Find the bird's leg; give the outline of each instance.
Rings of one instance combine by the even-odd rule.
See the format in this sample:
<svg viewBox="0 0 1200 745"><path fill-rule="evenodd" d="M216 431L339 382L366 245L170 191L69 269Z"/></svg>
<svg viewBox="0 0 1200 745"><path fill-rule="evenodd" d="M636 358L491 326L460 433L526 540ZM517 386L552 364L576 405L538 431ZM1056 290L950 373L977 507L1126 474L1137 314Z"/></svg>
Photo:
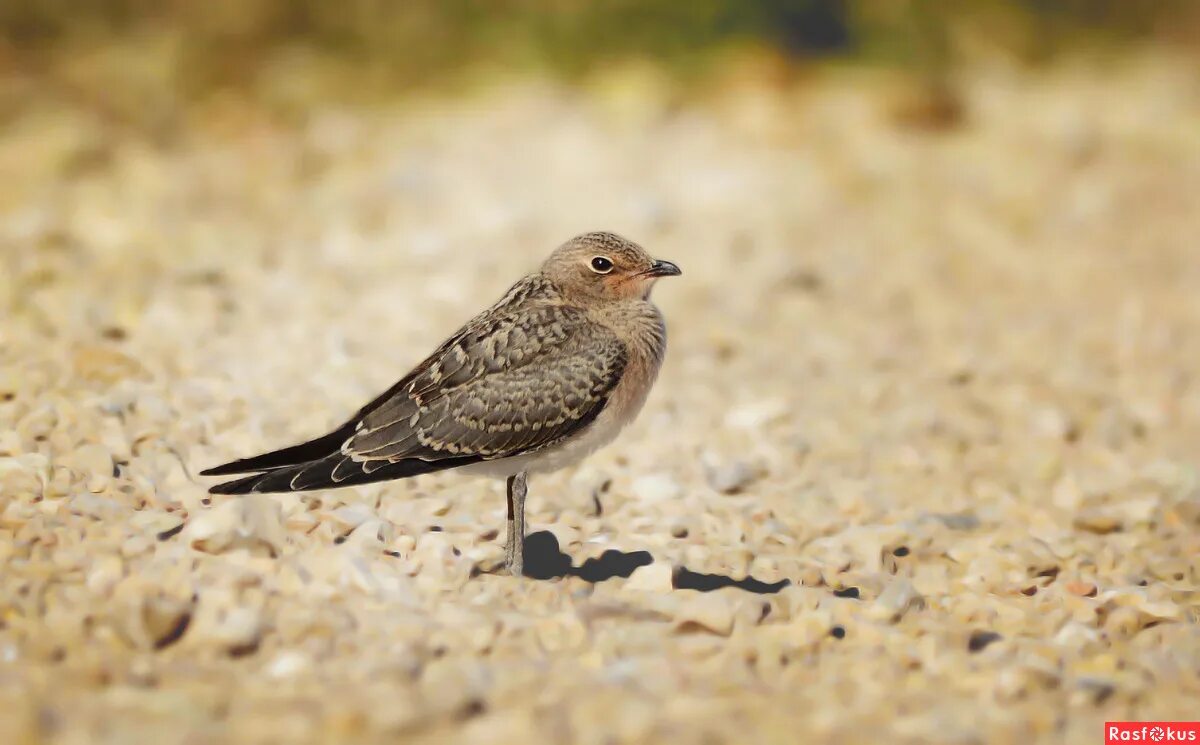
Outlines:
<svg viewBox="0 0 1200 745"><path fill-rule="evenodd" d="M514 520L514 510L513 491L515 476L511 476L507 478L506 487L507 511L505 554L505 567L508 568L512 566L515 547L514 535L515 531Z"/></svg>
<svg viewBox="0 0 1200 745"><path fill-rule="evenodd" d="M506 565L510 574L514 576L523 576L523 558L525 533L524 520L524 505L527 492L527 475L524 471L510 477L507 481L507 503L508 509L506 555Z"/></svg>

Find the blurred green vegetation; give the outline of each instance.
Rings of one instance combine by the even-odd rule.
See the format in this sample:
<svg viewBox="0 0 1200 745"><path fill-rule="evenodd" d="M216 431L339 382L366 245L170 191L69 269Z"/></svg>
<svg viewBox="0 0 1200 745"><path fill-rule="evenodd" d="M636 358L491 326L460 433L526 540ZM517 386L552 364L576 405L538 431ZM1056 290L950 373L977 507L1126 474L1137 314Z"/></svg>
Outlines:
<svg viewBox="0 0 1200 745"><path fill-rule="evenodd" d="M1193 0L547 0L52 0L3 0L0 4L0 64L25 71L83 64L97 47L125 45L144 52L134 61L111 61L107 64L154 67L153 75L185 99L214 90L251 86L280 69L280 60L309 59L352 76L358 89L393 91L441 86L465 71L546 71L574 78L620 59L648 60L677 76L701 77L721 61L715 51L731 48L757 48L785 60L817 57L905 67L937 80L975 50L1001 51L1027 63L1051 59L1063 49L1097 43L1143 42L1193 44L1200 35L1200 2Z"/></svg>

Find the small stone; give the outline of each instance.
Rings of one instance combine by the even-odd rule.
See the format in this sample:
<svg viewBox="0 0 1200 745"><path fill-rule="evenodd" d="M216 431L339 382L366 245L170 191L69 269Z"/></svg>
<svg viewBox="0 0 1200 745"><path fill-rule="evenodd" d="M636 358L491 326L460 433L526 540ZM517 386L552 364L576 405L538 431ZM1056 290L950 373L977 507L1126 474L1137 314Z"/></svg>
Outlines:
<svg viewBox="0 0 1200 745"><path fill-rule="evenodd" d="M1073 440L1077 435L1077 426L1068 414L1061 409L1050 407L1045 407L1036 412L1032 421L1034 432L1042 437L1065 440Z"/></svg>
<svg viewBox="0 0 1200 745"><path fill-rule="evenodd" d="M1095 706L1099 706L1105 703L1117 690L1117 685L1111 680L1094 677L1081 677L1075 680L1076 692L1078 699L1085 703Z"/></svg>
<svg viewBox="0 0 1200 745"><path fill-rule="evenodd" d="M264 672L268 677L279 679L296 677L310 671L313 665L310 657L298 651L290 650L279 653L265 666Z"/></svg>
<svg viewBox="0 0 1200 745"><path fill-rule="evenodd" d="M106 447L98 444L86 444L77 448L62 459L62 463L74 471L88 483L90 491L100 491L103 485L108 483L112 476L114 461L112 455Z"/></svg>
<svg viewBox="0 0 1200 745"><path fill-rule="evenodd" d="M327 513L329 517L345 529L353 529L366 522L377 518L373 510L363 504L352 504L337 508Z"/></svg>
<svg viewBox="0 0 1200 745"><path fill-rule="evenodd" d="M637 568L625 583L624 588L628 590L668 593L672 591L673 587L672 583L673 569L671 565L662 561L654 563Z"/></svg>
<svg viewBox="0 0 1200 745"><path fill-rule="evenodd" d="M1074 621L1070 621L1062 626L1054 637L1055 644L1072 649L1081 650L1100 641L1100 632L1090 626Z"/></svg>
<svg viewBox="0 0 1200 745"><path fill-rule="evenodd" d="M971 512L962 512L958 513L936 513L931 516L952 530L965 531L974 530L980 527L981 522L977 516Z"/></svg>
<svg viewBox="0 0 1200 745"><path fill-rule="evenodd" d="M725 418L726 424L730 427L738 429L758 429L788 414L790 407L784 399L768 399L733 407L729 410Z"/></svg>
<svg viewBox="0 0 1200 745"><path fill-rule="evenodd" d="M903 577L894 577L870 607L869 611L872 616L881 620L898 621L911 609L923 607L924 601L913 585L911 581Z"/></svg>
<svg viewBox="0 0 1200 745"><path fill-rule="evenodd" d="M140 379L146 377L146 371L137 361L112 348L99 346L87 346L77 351L74 358L75 373L84 380L111 385L127 379Z"/></svg>
<svg viewBox="0 0 1200 745"><path fill-rule="evenodd" d="M676 499L682 495L682 488L676 479L667 474L659 473L637 477L631 485L631 490L635 498L644 502L662 502Z"/></svg>
<svg viewBox="0 0 1200 745"><path fill-rule="evenodd" d="M1121 530L1123 526L1121 520L1118 516L1095 509L1085 509L1075 516L1073 523L1074 527L1080 530L1103 535Z"/></svg>
<svg viewBox="0 0 1200 745"><path fill-rule="evenodd" d="M1147 598L1141 597L1133 605L1140 613L1152 622L1167 621L1176 622L1181 621L1185 618L1184 609L1177 604L1166 600L1154 601Z"/></svg>
<svg viewBox="0 0 1200 745"><path fill-rule="evenodd" d="M1143 624L1141 616L1136 608L1126 606L1117 608L1109 614L1104 624L1104 629L1122 636L1131 636L1139 631Z"/></svg>
<svg viewBox="0 0 1200 745"><path fill-rule="evenodd" d="M535 624L536 632L542 648L552 654L580 648L587 641L587 630L574 614L561 614L557 617L541 619ZM490 646L495 636L495 628L489 624L487 642ZM475 644L474 649L482 649L483 645Z"/></svg>
<svg viewBox="0 0 1200 745"><path fill-rule="evenodd" d="M1067 472L1060 477L1052 489L1051 500L1055 506L1065 510L1074 511L1079 509L1083 503L1084 496L1074 472Z"/></svg>
<svg viewBox="0 0 1200 745"><path fill-rule="evenodd" d="M96 595L107 595L124 576L124 566L119 556L108 554L94 558L86 578L86 585L89 591Z"/></svg>
<svg viewBox="0 0 1200 745"><path fill-rule="evenodd" d="M435 660L426 667L421 676L419 684L423 696L433 710L445 714L462 711L470 707L471 702L478 700L478 690L480 686L468 661L461 659L448 657Z"/></svg>
<svg viewBox="0 0 1200 745"><path fill-rule="evenodd" d="M996 685L995 690L998 698L1007 701L1018 700L1040 691L1050 690L1058 687L1061 677L1059 673L1052 669L1041 665L1033 664L1020 664L1003 670L996 676Z"/></svg>
<svg viewBox="0 0 1200 745"><path fill-rule="evenodd" d="M675 611L676 630L701 629L722 636L728 636L733 629L735 606L728 591L715 591L701 594L686 600Z"/></svg>
<svg viewBox="0 0 1200 745"><path fill-rule="evenodd" d="M1097 593L1097 587L1092 583L1075 580L1065 584L1066 591L1082 597L1094 597Z"/></svg>
<svg viewBox="0 0 1200 745"><path fill-rule="evenodd" d="M340 544L350 549L356 549L370 551L380 550L384 545L390 544L393 536L393 525L377 519L369 519L357 525L346 539Z"/></svg>
<svg viewBox="0 0 1200 745"><path fill-rule="evenodd" d="M191 620L191 603L167 597L152 597L147 599L143 608L143 623L147 634L156 649L160 649L176 642L185 632Z"/></svg>
<svg viewBox="0 0 1200 745"><path fill-rule="evenodd" d="M225 593L215 592L208 595L202 595L196 608L187 638L189 645L214 646L223 652L238 656L252 652L258 647L263 628L262 616L259 610L252 607L235 605L236 600Z"/></svg>
<svg viewBox="0 0 1200 745"><path fill-rule="evenodd" d="M268 495L250 494L231 499L191 519L181 533L181 537L196 549L210 553L220 553L236 548L265 549L275 556L287 543L287 533L283 524L281 508Z"/></svg>
<svg viewBox="0 0 1200 745"><path fill-rule="evenodd" d="M723 494L737 494L761 476L761 469L745 461L738 460L726 464L710 465L705 467L705 472L708 483L713 489Z"/></svg>
<svg viewBox="0 0 1200 745"><path fill-rule="evenodd" d="M973 631L968 640L968 651L974 653L980 652L993 643L1003 638L1001 634L991 631L981 631Z"/></svg>

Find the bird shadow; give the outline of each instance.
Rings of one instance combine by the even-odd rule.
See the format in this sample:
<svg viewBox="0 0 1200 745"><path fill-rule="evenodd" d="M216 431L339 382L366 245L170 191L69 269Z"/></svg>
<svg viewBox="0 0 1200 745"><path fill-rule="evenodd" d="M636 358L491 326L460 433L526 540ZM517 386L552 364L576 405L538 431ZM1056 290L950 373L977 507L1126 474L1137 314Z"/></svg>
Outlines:
<svg viewBox="0 0 1200 745"><path fill-rule="evenodd" d="M638 568L655 562L649 551L624 552L613 549L605 551L601 556L588 559L576 568L570 556L561 551L557 538L549 531L539 531L526 536L524 550L524 576L541 580L550 580L570 576L577 577L593 584L618 577L627 579ZM784 579L771 584L749 576L740 580L724 575L693 572L684 567L677 567L672 574L672 588L707 592L726 587L733 587L756 594L775 594L788 586L791 581Z"/></svg>

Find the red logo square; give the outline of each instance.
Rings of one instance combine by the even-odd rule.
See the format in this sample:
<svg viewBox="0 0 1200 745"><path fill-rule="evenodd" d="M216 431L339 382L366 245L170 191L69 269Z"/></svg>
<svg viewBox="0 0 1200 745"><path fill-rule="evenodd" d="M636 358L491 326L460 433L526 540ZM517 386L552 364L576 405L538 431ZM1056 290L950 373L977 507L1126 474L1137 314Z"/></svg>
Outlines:
<svg viewBox="0 0 1200 745"><path fill-rule="evenodd" d="M1166 745L1174 743L1194 743L1200 745L1200 722L1185 722L1181 721L1165 722L1161 721L1149 722L1121 721L1113 722L1105 722L1105 745L1117 745L1125 743L1148 743L1152 745L1159 743Z"/></svg>

